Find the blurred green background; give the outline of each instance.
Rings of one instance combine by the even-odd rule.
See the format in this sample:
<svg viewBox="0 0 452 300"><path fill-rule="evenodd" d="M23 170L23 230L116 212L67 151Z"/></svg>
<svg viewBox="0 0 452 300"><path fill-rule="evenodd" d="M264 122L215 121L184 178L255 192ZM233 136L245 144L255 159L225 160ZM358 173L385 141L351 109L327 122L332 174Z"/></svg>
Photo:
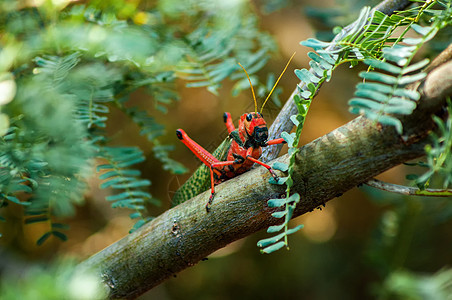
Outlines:
<svg viewBox="0 0 452 300"><path fill-rule="evenodd" d="M256 245L257 241L268 236L262 232L238 241L212 254L208 259L184 271L143 295L139 299L406 299L452 299L452 274L447 268L452 262L452 199L409 198L364 187L354 189L327 203L325 207L293 220L293 224L305 224L304 228L290 237L290 251L282 250L270 255L261 255ZM61 258L84 259L127 235L134 222L129 218L127 210L112 209L105 198L111 191L98 188L101 181L94 176L90 179L85 203L77 207L75 216L63 220L70 225L65 243L53 237L39 247L35 242L47 230L45 224L24 225L22 207L14 204L2 209L2 215L9 221L0 224L0 299L57 299L61 297L77 298L77 294L71 294L65 286L63 273L75 263L60 263ZM272 36L279 50L257 74L263 80L270 73L279 74L292 53L298 52L278 86L283 89L278 98L284 103L298 82L293 69L308 67L307 49L299 45L300 41L316 35L329 39L332 26L346 24L356 18L361 6L375 4L362 1L238 1L257 16L259 28ZM192 171L201 163L178 141L174 132L181 127L195 140L209 150L213 150L226 135L221 115L226 111L231 113L236 124L240 114L254 110L250 90L244 90L236 98L231 95L232 81L226 79L216 95L203 88L186 88L185 81L178 79L176 84L181 100L169 104L167 114L155 114L156 120L166 126L166 135L162 137L162 142L175 145L175 150L170 156ZM344 66L335 73L331 82L325 84L311 106L302 136L303 145L341 126L354 117L348 113L347 102L353 94L359 68L350 69ZM171 195L190 174L174 175L165 171L151 153L148 141L140 135L137 126L112 107L106 130L117 145L139 145L148 159L139 166L143 176L152 182L151 193L163 202L161 207L148 206L152 216L169 209ZM182 1L108 1L110 8L98 1L73 1L64 5L97 5L103 9L115 9L119 18L138 21L140 12L150 8L181 5ZM378 178L394 183L405 184L406 167L401 166L381 174ZM150 96L139 89L132 94L131 103L144 109L152 110ZM278 106L273 102L267 105L264 114L269 125L278 112ZM49 1L23 1L24 7L43 5ZM176 17L169 22L178 22Z"/></svg>

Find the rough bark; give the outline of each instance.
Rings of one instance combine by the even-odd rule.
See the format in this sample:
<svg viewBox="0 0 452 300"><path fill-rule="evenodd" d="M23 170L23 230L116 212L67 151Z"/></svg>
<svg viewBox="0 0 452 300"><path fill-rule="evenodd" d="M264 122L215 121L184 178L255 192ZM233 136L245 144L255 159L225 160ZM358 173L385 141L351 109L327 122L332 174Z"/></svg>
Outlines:
<svg viewBox="0 0 452 300"><path fill-rule="evenodd" d="M268 184L269 174L264 168L258 168L217 186L215 200L209 214L204 208L209 196L210 190L164 213L142 228L89 258L79 265L78 271L93 270L99 274L108 287L110 298L134 298L157 285L164 280L182 270L195 264L213 252L236 240L242 238L276 223L277 219L270 216L273 211L266 204L268 199L280 197L284 194L284 187ZM420 89L425 91L415 112L403 119L405 133L400 137L393 128L379 125L360 117L302 147L296 157L296 165L293 176L294 184L292 191L300 193L302 199L294 213L295 217L310 211L348 190L405 161L421 156L429 133L435 127L431 119L432 114L442 115L446 96L451 96L451 81L452 63L447 61L431 72ZM288 164L288 155L276 159ZM437 80L443 80L441 85L437 86Z"/></svg>

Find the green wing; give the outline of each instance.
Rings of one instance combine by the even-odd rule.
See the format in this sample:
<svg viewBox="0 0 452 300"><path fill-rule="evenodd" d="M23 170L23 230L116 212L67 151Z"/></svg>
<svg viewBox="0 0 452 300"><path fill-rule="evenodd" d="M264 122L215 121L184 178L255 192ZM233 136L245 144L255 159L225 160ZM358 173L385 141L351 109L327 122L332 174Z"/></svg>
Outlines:
<svg viewBox="0 0 452 300"><path fill-rule="evenodd" d="M202 164L192 175L175 193L172 199L172 206L176 206L207 190L211 186L210 177L210 171L206 165ZM226 159L232 140L228 137L220 144L216 150L211 154L219 160L223 161Z"/></svg>

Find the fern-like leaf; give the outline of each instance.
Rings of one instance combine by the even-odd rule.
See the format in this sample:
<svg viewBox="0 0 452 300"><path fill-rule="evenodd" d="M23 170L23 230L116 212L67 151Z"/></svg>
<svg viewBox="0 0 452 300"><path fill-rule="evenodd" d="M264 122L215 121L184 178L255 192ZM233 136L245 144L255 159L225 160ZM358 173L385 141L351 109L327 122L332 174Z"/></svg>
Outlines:
<svg viewBox="0 0 452 300"><path fill-rule="evenodd" d="M427 59L411 65L410 64L417 50L427 41L433 38L438 29L437 27L424 27L414 24L411 27L418 33L424 35L419 38L407 38L403 39L403 44L398 44L383 49L383 60L373 59L365 59L364 62L372 68L379 71L361 72L360 76L366 80L366 83L358 85L354 97L349 102L351 113L364 114L367 118L386 125L394 126L399 134L402 134L403 130L402 124L396 115L409 115L416 107L416 101L421 97L417 92L406 88L407 85L425 78L426 74L420 70L429 63Z"/></svg>
<svg viewBox="0 0 452 300"><path fill-rule="evenodd" d="M158 200L154 198L145 190L151 183L149 180L140 178L141 172L135 169L131 169L130 167L141 162L145 159L141 150L135 147L103 147L101 150L101 157L107 159L108 163L97 166L97 171L106 171L100 175L100 179L104 180L100 187L104 189L111 188L118 191L118 194L107 196L107 201L111 201L113 208L118 207L131 209L135 212L130 217L137 218L140 226L134 226L134 230L139 227L150 219L144 216L147 202L157 205L161 204Z"/></svg>
<svg viewBox="0 0 452 300"><path fill-rule="evenodd" d="M444 120L436 116L432 117L438 128L437 132L430 133L431 143L425 147L426 157L426 162L418 164L428 169L425 173L420 176L412 176L416 185L423 189L428 188L434 176L437 176L440 182L442 182L442 188L449 188L452 184L452 101L448 98L447 118Z"/></svg>
<svg viewBox="0 0 452 300"><path fill-rule="evenodd" d="M35 73L41 73L49 75L52 84L57 85L61 83L65 79L69 73L69 71L73 68L80 62L81 52L75 52L66 56L51 56L49 55L41 57L35 57L34 61L38 67L35 69Z"/></svg>
<svg viewBox="0 0 452 300"><path fill-rule="evenodd" d="M152 150L154 153L154 157L158 159L163 164L163 168L175 174L182 174L188 171L181 163L174 160L169 157L169 152L175 148L171 145L162 145L157 138L165 134L165 130L164 126L156 122L154 118L150 116L144 111L140 110L136 107L131 108L124 108L125 111L132 119L141 129L140 134L146 136L148 140L154 144Z"/></svg>
<svg viewBox="0 0 452 300"><path fill-rule="evenodd" d="M265 34L258 32L256 22L253 17L247 17L240 21L222 29L223 33L213 36L205 27L201 27L193 31L188 37L189 42L186 58L179 65L177 71L177 76L188 81L187 87L206 87L211 92L216 94L219 87L224 79L239 80L244 81L234 87L233 93L237 93L238 89L243 89L248 88L247 80L237 62L243 63L255 84L257 80L253 75L263 67L268 60L268 53L274 49L274 44L269 42ZM244 42L243 36L247 37L248 42Z"/></svg>

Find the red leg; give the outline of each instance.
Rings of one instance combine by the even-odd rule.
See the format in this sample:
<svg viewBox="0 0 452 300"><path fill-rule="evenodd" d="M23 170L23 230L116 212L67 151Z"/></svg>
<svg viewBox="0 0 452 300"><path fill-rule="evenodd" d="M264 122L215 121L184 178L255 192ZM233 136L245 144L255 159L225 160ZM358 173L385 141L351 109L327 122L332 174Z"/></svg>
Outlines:
<svg viewBox="0 0 452 300"><path fill-rule="evenodd" d="M253 148L249 148L247 151L246 159L247 159L255 163L260 164L260 165L265 167L269 171L273 178L277 181L280 179L270 166L258 160L251 156L251 155Z"/></svg>
<svg viewBox="0 0 452 300"><path fill-rule="evenodd" d="M211 194L209 198L209 202L206 206L207 213L210 209L210 205L214 198L215 191L214 190L215 181L214 180L214 173L213 164L221 162L217 159L210 153L190 138L188 136L181 128L176 131L177 136L196 156L210 169L211 187Z"/></svg>
<svg viewBox="0 0 452 300"><path fill-rule="evenodd" d="M202 162L209 167L214 163L219 162L219 160L206 150L194 141L186 134L184 130L180 129L176 130L177 137L190 149Z"/></svg>
<svg viewBox="0 0 452 300"><path fill-rule="evenodd" d="M206 211L208 212L210 211L210 207L214 199L215 194L214 185L215 187L214 181L214 177L213 172L214 174L214 169L218 169L224 166L231 165L237 162L233 161L220 161L215 163L214 163L210 166L211 184L211 195L207 204L206 205Z"/></svg>
<svg viewBox="0 0 452 300"><path fill-rule="evenodd" d="M272 145L284 143L288 143L282 138L277 138L279 139L274 139L267 142L266 144L268 145Z"/></svg>
<svg viewBox="0 0 452 300"><path fill-rule="evenodd" d="M232 118L230 114L231 113L225 112L223 116L224 121L229 133L230 133L235 130L235 127L232 121Z"/></svg>
<svg viewBox="0 0 452 300"><path fill-rule="evenodd" d="M214 199L215 193L214 186L215 186L214 182L213 169L214 168L210 167L211 186L211 194L209 198L208 202L205 207L206 208L206 212L208 212L210 211L210 207Z"/></svg>

